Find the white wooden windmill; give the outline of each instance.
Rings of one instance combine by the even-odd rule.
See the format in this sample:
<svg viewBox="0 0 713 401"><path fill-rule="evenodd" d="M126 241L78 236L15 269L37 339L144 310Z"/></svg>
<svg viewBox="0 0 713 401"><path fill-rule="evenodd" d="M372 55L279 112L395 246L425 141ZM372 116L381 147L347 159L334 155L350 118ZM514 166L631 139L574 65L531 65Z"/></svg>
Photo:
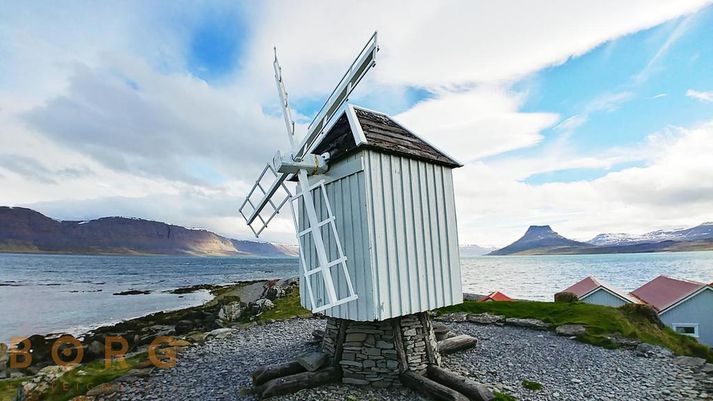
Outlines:
<svg viewBox="0 0 713 401"><path fill-rule="evenodd" d="M240 208L240 212L256 235L260 234L285 204L290 202L300 249L301 302L304 307L327 315L320 356L259 368L252 375L256 393L263 397L283 394L334 381L353 384L387 387L399 381L425 394L448 400L492 400L492 393L470 380L440 368L440 348L452 350L473 346L476 340L468 336L447 337L446 332L435 330L427 311L463 302L452 172L460 164L385 114L346 103L350 94L375 62L378 49L376 32L367 43L308 128L305 138L298 145L294 138L294 126L280 67L275 57L274 69L292 153L284 156L279 153L267 165ZM289 179L298 181L298 192L293 196L285 184Z"/></svg>
<svg viewBox="0 0 713 401"><path fill-rule="evenodd" d="M292 204L294 222L300 248L301 290L303 306L331 317L362 321L382 320L429 310L462 302L462 295L455 208L451 170L461 165L384 114L346 103L350 94L375 62L378 50L377 37L374 33L315 117L301 143L296 143L294 127L280 66L275 55L274 71L291 149L288 155L277 154L266 166L239 210L257 237L289 200ZM284 181L297 179L299 192L292 196Z"/></svg>

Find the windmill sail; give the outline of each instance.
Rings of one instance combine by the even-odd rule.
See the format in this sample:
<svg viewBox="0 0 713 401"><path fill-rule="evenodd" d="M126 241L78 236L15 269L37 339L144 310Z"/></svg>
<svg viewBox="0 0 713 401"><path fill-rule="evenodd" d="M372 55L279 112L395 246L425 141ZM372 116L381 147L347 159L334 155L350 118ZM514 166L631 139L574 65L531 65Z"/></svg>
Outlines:
<svg viewBox="0 0 713 401"><path fill-rule="evenodd" d="M277 154L272 165L268 163L240 208L240 212L256 236L262 232L288 200L292 201L294 223L300 248L300 263L303 279L312 311L316 313L357 299L347 265L347 260L338 237L335 220L323 181L313 185L309 183L308 168L313 173L326 171L327 156L309 154L322 137L325 128L369 69L374 66L377 50L377 36L375 32L337 85L308 128L305 138L297 145L294 138L294 124L288 102L288 98L276 52L274 64L275 78L292 153L286 158ZM293 197L283 182L294 176L298 178L300 193ZM323 281L324 294L313 293L312 282L315 278ZM325 207L327 213L317 213L317 197ZM335 284L335 276L342 278L346 282L345 286ZM325 245L325 236L335 248L329 250ZM306 255L315 256L308 259Z"/></svg>

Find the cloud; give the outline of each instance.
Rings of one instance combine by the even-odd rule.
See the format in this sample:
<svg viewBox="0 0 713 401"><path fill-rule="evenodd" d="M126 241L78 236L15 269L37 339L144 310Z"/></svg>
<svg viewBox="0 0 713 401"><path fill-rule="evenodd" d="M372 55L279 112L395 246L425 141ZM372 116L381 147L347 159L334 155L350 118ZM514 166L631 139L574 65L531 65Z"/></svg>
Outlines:
<svg viewBox="0 0 713 401"><path fill-rule="evenodd" d="M524 113L518 111L524 98L522 94L512 93L500 87L480 87L475 89L457 93L443 92L438 97L424 101L396 117L399 121L462 162L466 162L476 159L534 145L542 139L540 131L555 124L559 117L551 113Z"/></svg>
<svg viewBox="0 0 713 401"><path fill-rule="evenodd" d="M84 65L76 65L66 92L25 113L24 119L31 127L57 143L89 156L99 163L114 170L208 186L212 176L219 181L224 177L251 179L258 169L283 143L282 126L277 118L264 116L258 105L245 98L245 94L234 97L186 74L159 74L139 62L119 60L105 68L90 68Z"/></svg>
<svg viewBox="0 0 713 401"><path fill-rule="evenodd" d="M629 151L645 156L645 165L611 172L596 180L538 185L529 185L516 180L521 173L537 170L537 166L527 167L528 160L520 160L517 164L512 160L496 164L476 163L457 170L454 175L458 204L459 227L462 231L462 241L501 246L518 239L528 224L551 224L561 234L583 240L589 239L600 232L622 232L641 233L657 229L695 225L710 220L713 206L713 160L709 156L713 150L713 121L693 128L670 127L649 137L646 142ZM592 167L599 161L615 156L605 154L588 157ZM569 153L575 164L584 165L584 160L577 161L575 153ZM627 153L626 149L621 149L622 160Z"/></svg>
<svg viewBox="0 0 713 401"><path fill-rule="evenodd" d="M699 91L691 89L688 89L686 93L686 97L687 96L694 99L699 101L708 103L713 102L713 91Z"/></svg>
<svg viewBox="0 0 713 401"><path fill-rule="evenodd" d="M1 192L0 203L33 205L57 217L75 218L125 214L208 228L233 237L251 237L235 210L264 162L287 144L279 110L271 68L272 46L277 44L292 104L319 104L374 29L379 29L382 46L375 69L352 97L398 111L398 119L469 165L457 172L460 227L464 242L501 242L524 221L558 221L590 210L569 191L581 191L584 200L607 198L594 187L555 186L551 192L519 182L530 171L548 171L565 166L599 166L627 159L616 151L601 155L578 155L565 146L548 149L541 158L510 159L509 165L478 159L543 143L541 131L558 123L560 115L520 111L528 94L511 89L513 82L546 67L562 63L610 40L694 12L705 5L707 1L651 2L645 0L626 2L522 2L474 3L400 2L234 3L107 3L66 5L60 8L40 3L6 4L0 18L0 133L5 158L0 161L0 186L13 190ZM241 25L228 58L196 53L196 41L215 15L228 16ZM265 239L292 240L291 222L283 217L269 229ZM561 129L573 129L587 117L586 113L560 122ZM583 233L586 216L563 227ZM603 112L623 99L614 98L601 103ZM480 237L492 227L493 236Z"/></svg>

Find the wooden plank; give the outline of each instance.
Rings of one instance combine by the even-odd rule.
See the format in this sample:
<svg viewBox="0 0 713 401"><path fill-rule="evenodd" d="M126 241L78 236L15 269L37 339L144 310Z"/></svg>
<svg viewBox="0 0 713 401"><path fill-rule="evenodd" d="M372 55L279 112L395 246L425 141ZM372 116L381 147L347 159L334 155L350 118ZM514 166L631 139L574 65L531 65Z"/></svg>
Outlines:
<svg viewBox="0 0 713 401"><path fill-rule="evenodd" d="M397 355L397 359L399 362L399 369L400 373L406 372L408 369L408 365L407 358L405 352L405 346L403 340L399 318L394 318L396 319L392 319L392 327L394 338L394 346L396 350Z"/></svg>
<svg viewBox="0 0 713 401"><path fill-rule="evenodd" d="M420 322L424 328L424 340L426 348L426 352L428 359L430 365L439 365L439 358L437 358L436 354L438 351L433 349L431 341L431 336L433 332L431 321L428 315L428 312L417 313Z"/></svg>
<svg viewBox="0 0 713 401"><path fill-rule="evenodd" d="M251 376L253 384L257 386L280 377L287 376L306 371L306 369L296 361L275 365L262 366L254 371Z"/></svg>
<svg viewBox="0 0 713 401"><path fill-rule="evenodd" d="M329 367L324 369L313 372L304 372L273 379L256 388L257 393L263 398L294 393L302 389L311 388L330 383L337 382L339 379L338 370L332 367Z"/></svg>
<svg viewBox="0 0 713 401"><path fill-rule="evenodd" d="M427 369L427 376L431 379L450 388L455 390L469 398L472 401L491 401L494 397L493 393L487 388L481 384L476 382L472 379L466 378L450 371L437 366L429 366Z"/></svg>
<svg viewBox="0 0 713 401"><path fill-rule="evenodd" d="M339 327L336 340L334 356L332 360L332 366L338 368L341 377L341 368L339 363L342 358L344 342L346 337L346 332L349 320L342 319L337 323L339 323Z"/></svg>
<svg viewBox="0 0 713 401"><path fill-rule="evenodd" d="M455 353L456 352L474 347L477 343L477 339L471 336L467 335L459 335L438 342L438 350L442 355L445 354Z"/></svg>
<svg viewBox="0 0 713 401"><path fill-rule="evenodd" d="M411 371L401 373L400 378L401 382L408 387L428 397L441 401L469 401L468 397L451 388Z"/></svg>

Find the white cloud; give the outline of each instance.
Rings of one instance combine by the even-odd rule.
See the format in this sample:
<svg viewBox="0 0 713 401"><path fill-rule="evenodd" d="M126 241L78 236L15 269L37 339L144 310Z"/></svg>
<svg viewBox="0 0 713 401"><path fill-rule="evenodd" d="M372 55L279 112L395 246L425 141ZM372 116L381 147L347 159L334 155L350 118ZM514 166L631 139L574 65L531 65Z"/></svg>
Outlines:
<svg viewBox="0 0 713 401"><path fill-rule="evenodd" d="M205 11L204 5L161 3L76 4L58 8L48 4L6 3L0 18L0 182L0 204L30 204L64 218L108 214L129 214L211 229L224 234L249 238L249 233L237 216L238 203L260 168L276 148L286 148L281 118L262 111L278 109L271 69L272 45L278 45L287 85L293 101L309 100L326 95L371 31L379 29L382 47L377 67L355 96L363 97L378 87L393 104L404 105L405 87L425 88L436 96L399 115L399 119L463 161L539 144L541 130L557 123L559 116L548 113L524 113L519 110L527 94L509 90L511 82L545 67L559 64L610 40L692 12L703 6L707 1L652 2L641 0L628 2L500 2L496 3L376 2L266 3L239 5L228 1L214 7L243 11L249 34L237 69L218 85L209 85L186 72L186 54L190 33ZM458 171L461 230L464 242L491 242L479 235L493 230L493 241L502 242L517 223L536 220L557 223L558 219L583 213L587 205L555 186L556 204L547 206L552 193L517 182L530 171L548 171L565 166L603 166L627 158L615 152L595 158L569 153L564 143L538 160L526 157L507 166L476 162ZM282 219L269 230L266 239L291 240L290 221ZM595 189L580 187L584 200L601 197ZM577 117L561 122L561 128L573 129Z"/></svg>
<svg viewBox="0 0 713 401"><path fill-rule="evenodd" d="M713 102L713 91L699 91L691 89L688 89L685 95L699 101L709 103L709 102Z"/></svg>
<svg viewBox="0 0 713 401"><path fill-rule="evenodd" d="M535 186L522 183L517 179L524 170L528 174L527 162L491 164L478 163L456 170L455 176L462 242L474 242L480 244L505 245L521 236L527 224L551 224L556 231L570 237L586 240L601 232L622 232L641 233L657 229L695 225L712 219L713 199L713 161L710 157L713 151L713 121L691 129L672 127L650 137L644 145L632 149L632 153L647 156L643 167L633 167L610 173L596 180L565 183L553 183ZM589 157L592 166L596 166L598 161L614 156ZM621 149L622 160L627 151ZM580 165L587 164L579 160Z"/></svg>

